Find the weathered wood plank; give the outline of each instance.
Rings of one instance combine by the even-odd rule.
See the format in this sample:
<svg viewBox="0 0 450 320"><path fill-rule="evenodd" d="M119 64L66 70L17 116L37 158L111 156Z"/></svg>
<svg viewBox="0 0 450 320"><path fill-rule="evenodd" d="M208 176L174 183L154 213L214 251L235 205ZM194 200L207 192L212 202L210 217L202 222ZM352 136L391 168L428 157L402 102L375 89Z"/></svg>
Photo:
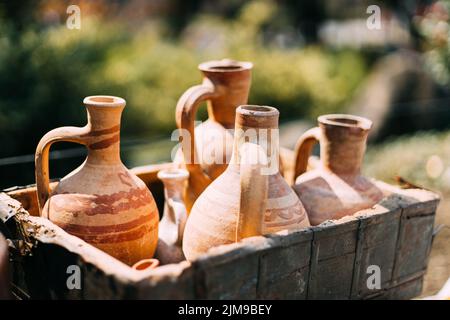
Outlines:
<svg viewBox="0 0 450 320"><path fill-rule="evenodd" d="M266 249L270 248L270 243L265 237L254 237L243 240L239 243L221 246L210 249L206 254L198 258L193 264L195 271L196 294L198 298L205 299L256 299L257 295L257 287L258 281L260 256Z"/></svg>
<svg viewBox="0 0 450 320"><path fill-rule="evenodd" d="M348 218L333 222L324 223L316 227L312 228L313 232L312 251L308 292L307 299L349 299L351 295L351 291L354 265L357 243L359 221L353 217Z"/></svg>
<svg viewBox="0 0 450 320"><path fill-rule="evenodd" d="M381 276L381 287L377 290L381 291L387 288L391 285L393 269L395 260L397 242L401 212L401 208L398 203L398 196L393 195L388 197L372 209L361 211L357 216L360 220L357 256L355 260L355 269L352 292L352 298L360 298L375 294L376 290L367 286L368 277L373 274L367 270L371 266L380 267Z"/></svg>
<svg viewBox="0 0 450 320"><path fill-rule="evenodd" d="M305 230L285 235L271 235L266 237L271 246L266 248L260 257L260 261L257 297L261 299L306 299L308 281L309 279L309 267L311 251L312 234L312 230Z"/></svg>

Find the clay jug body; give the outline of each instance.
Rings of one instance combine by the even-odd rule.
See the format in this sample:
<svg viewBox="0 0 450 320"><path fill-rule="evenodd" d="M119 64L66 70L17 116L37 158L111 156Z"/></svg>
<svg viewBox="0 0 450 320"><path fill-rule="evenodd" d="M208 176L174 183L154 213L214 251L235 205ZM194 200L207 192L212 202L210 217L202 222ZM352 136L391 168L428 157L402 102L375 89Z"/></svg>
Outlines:
<svg viewBox="0 0 450 320"><path fill-rule="evenodd" d="M159 239L156 254L162 264L177 263L185 259L182 249L182 242L184 230L188 214L185 202L185 197L187 182L190 173L183 169L169 169L160 171L157 176L164 183L164 191L165 203L163 216L159 224Z"/></svg>
<svg viewBox="0 0 450 320"><path fill-rule="evenodd" d="M199 68L203 75L203 80L202 84L191 87L179 99L176 109L176 122L182 138L181 149L174 162L178 164L184 164L189 172L189 191L187 195L187 205L189 211L195 200L207 186L225 170L232 153L233 137L229 129L234 129L235 109L240 105L247 103L250 88L252 63L226 60L211 61L200 64ZM208 120L195 127L196 115L200 103L207 100Z"/></svg>
<svg viewBox="0 0 450 320"><path fill-rule="evenodd" d="M151 258L155 252L158 236L158 210L152 195L142 180L130 172L122 163L120 157L120 118L125 105L125 99L109 96L92 96L84 99L88 115L88 124L84 127L61 127L48 132L41 140L36 151L36 180L39 206L41 215L47 218L66 231L80 238L120 260L131 265L142 259ZM48 159L50 146L57 141L69 141L85 145L88 150L88 156L82 165L60 180L57 186L51 192L49 185Z"/></svg>
<svg viewBox="0 0 450 320"><path fill-rule="evenodd" d="M187 259L191 260L215 246L234 242L237 226L236 221L241 203L243 190L241 185L242 167L239 148L248 140L259 145L263 148L268 161L264 174L267 180L268 186L264 215L261 230L261 234L268 234L287 229L293 231L310 225L304 208L298 198L279 172L278 110L272 107L260 106L240 106L236 111L236 119L233 154L229 165L222 175L212 182L196 201L189 216L186 226L183 241L183 250ZM258 188L258 184L253 184L252 188Z"/></svg>
<svg viewBox="0 0 450 320"><path fill-rule="evenodd" d="M367 136L372 125L370 120L360 117L342 114L321 115L318 120L320 126L309 130L299 138L296 148L295 174L297 178L293 187L306 209L312 226L331 219L338 219L353 214L362 209L370 208L382 199L383 194L370 180L361 175L361 167L366 147ZM316 142L320 142L320 165L316 169L306 172L307 161L313 146Z"/></svg>

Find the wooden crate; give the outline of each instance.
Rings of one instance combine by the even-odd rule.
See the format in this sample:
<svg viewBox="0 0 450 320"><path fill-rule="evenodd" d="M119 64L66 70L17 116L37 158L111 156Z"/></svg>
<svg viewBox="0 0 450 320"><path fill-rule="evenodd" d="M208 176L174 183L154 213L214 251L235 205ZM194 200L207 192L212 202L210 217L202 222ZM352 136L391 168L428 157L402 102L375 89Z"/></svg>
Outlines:
<svg viewBox="0 0 450 320"><path fill-rule="evenodd" d="M235 244L213 248L205 255L194 261L162 266L146 274L136 271L78 238L70 235L49 221L38 216L35 187L13 188L0 194L0 231L13 241L15 248L11 248L12 280L15 296L23 298L80 299L308 299L408 299L421 294L423 278L432 242L435 213L439 199L437 195L426 190L414 189L404 190L379 182L387 197L375 207L337 221L331 221L297 232L249 238ZM156 178L157 171L170 165L164 164L134 169L135 173L145 181L161 204L162 187ZM375 264L381 268L381 289L369 289L366 284L368 278L367 267ZM78 266L82 276L81 289L69 290L66 283L69 276L67 268L74 265Z"/></svg>

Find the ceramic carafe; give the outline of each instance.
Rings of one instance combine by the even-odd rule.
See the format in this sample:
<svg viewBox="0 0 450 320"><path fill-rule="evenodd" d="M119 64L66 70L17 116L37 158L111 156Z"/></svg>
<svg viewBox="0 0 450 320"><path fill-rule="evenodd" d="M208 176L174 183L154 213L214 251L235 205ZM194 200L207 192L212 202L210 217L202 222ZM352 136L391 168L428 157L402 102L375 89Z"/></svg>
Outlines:
<svg viewBox="0 0 450 320"><path fill-rule="evenodd" d="M143 182L123 165L120 156L120 125L121 115L126 103L124 99L112 96L91 96L84 99L88 117L87 125L83 127L60 127L49 132L40 140L35 157L37 191L40 213L69 233L73 234L118 259L130 265L144 259L152 257L156 248L158 237L158 209L151 193ZM52 191L49 186L49 150L52 144L61 141L68 141L85 145L89 153L83 164L62 179Z"/></svg>
<svg viewBox="0 0 450 320"><path fill-rule="evenodd" d="M312 225L317 225L326 220L337 219L353 214L362 209L370 208L382 199L383 195L379 188L370 180L361 175L361 167L366 148L367 137L372 125L370 120L357 116L342 114L321 115L318 119L319 126L309 130L302 135L296 145L295 177L297 178L293 187L308 212L309 219ZM308 158L316 141L320 143L320 165L316 169L306 172Z"/></svg>
<svg viewBox="0 0 450 320"><path fill-rule="evenodd" d="M254 222L250 221L247 225L256 227L261 224L260 234L274 233L283 230L296 230L309 226L309 221L303 206L296 195L281 175L279 171L278 110L272 107L244 105L237 108L236 113L233 154L229 165L222 175L212 182L200 196L194 204L187 221L183 241L183 250L187 259L191 260L204 253L210 248L219 245L233 243L236 238L236 233L242 226L238 223L242 206L253 203L265 203L261 223L255 218ZM264 150L264 155L267 159L267 164L260 174L253 174L248 170L243 170L241 161L242 157L240 151L241 147L250 143L255 144ZM259 185L258 178L262 181L264 177L267 181L267 195L262 196L263 187ZM249 187L242 187L242 179L252 175L255 181L248 183ZM250 210L254 214L240 215L244 220L257 215L257 210Z"/></svg>
<svg viewBox="0 0 450 320"><path fill-rule="evenodd" d="M165 203L163 216L159 224L159 240L156 255L162 264L177 263L185 259L182 249L182 244L183 234L188 214L185 202L185 195L189 174L187 170L173 168L159 171L157 175L164 185L164 191Z"/></svg>
<svg viewBox="0 0 450 320"><path fill-rule="evenodd" d="M247 103L251 81L252 63L225 59L218 61L211 61L200 64L199 68L203 75L203 82L188 89L179 99L176 109L176 123L180 130L182 154L178 154L175 160L178 164L183 163L190 174L189 181L189 191L187 195L187 205L189 210L195 200L208 185L224 171L232 155L233 135L226 129L234 129L235 109L240 105ZM208 120L195 127L197 110L201 102L207 101Z"/></svg>

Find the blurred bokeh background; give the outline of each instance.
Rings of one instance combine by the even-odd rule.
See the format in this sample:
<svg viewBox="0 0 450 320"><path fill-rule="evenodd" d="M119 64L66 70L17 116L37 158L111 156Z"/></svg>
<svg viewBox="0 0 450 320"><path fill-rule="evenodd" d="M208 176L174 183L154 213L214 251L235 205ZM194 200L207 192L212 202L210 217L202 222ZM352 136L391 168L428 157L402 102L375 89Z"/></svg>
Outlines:
<svg viewBox="0 0 450 320"><path fill-rule="evenodd" d="M198 83L201 77L196 65L206 60L226 58L251 61L254 65L250 103L276 106L281 112L282 145L291 147L304 130L315 125L316 116L326 113L352 113L369 117L374 121L365 166L365 174L393 183L397 175L416 185L435 190L445 197L436 222L450 224L447 212L450 190L450 29L449 24L450 0L407 0L399 1L329 0L304 1L294 0L219 0L215 1L153 0L110 1L100 0L23 0L21 1L0 1L0 188L34 183L34 151L39 140L48 130L65 125L83 126L87 120L82 100L87 95L108 94L124 97L127 101L122 127L122 158L129 167L169 160L174 142L170 141L170 134L175 127L174 112L177 100L188 87ZM449 230L446 226L434 248L430 266L436 271L427 277L425 292L433 293L450 275ZM75 145L62 143L54 147L51 156L51 175L60 178L83 161L86 150ZM81 12L81 29L70 29L66 27L68 5L79 5ZM381 28L372 30L366 26L371 13L365 12L370 4L381 7ZM203 107L200 118L204 118L206 113Z"/></svg>

